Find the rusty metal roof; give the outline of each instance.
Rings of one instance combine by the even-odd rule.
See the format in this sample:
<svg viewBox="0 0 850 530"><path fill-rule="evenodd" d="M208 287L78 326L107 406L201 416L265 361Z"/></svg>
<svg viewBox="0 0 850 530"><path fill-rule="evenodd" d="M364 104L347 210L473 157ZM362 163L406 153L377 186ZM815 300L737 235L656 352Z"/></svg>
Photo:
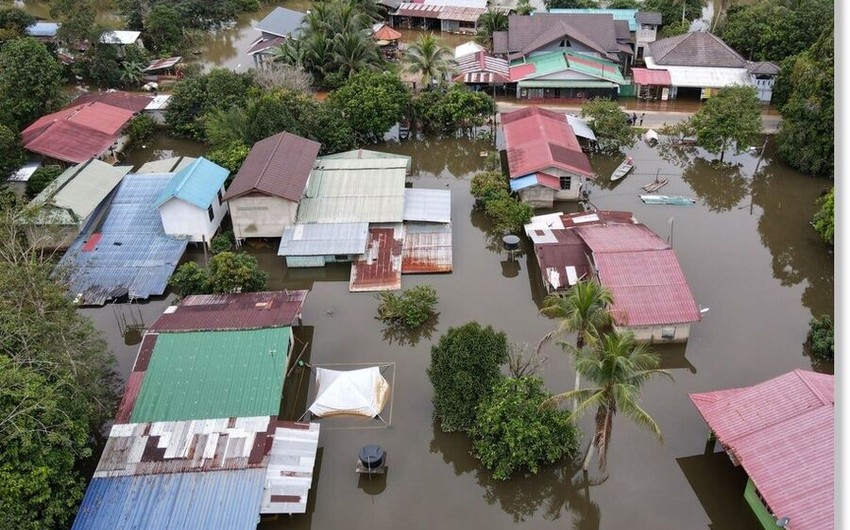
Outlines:
<svg viewBox="0 0 850 530"><path fill-rule="evenodd" d="M561 219L563 227L568 228L578 226L587 226L595 224L604 224L612 222L627 223L637 223L632 212L622 211L597 210L590 212L583 212L571 213L563 215Z"/></svg>
<svg viewBox="0 0 850 530"><path fill-rule="evenodd" d="M534 248L541 275L544 283L550 286L552 290L560 290L569 287L569 275L567 268L572 266L576 280L589 279L592 275L589 260L590 250L581 239L572 230L546 229L536 229L532 228L529 235L535 243Z"/></svg>
<svg viewBox="0 0 850 530"><path fill-rule="evenodd" d="M628 252L648 250L657 250L670 249L669 245L645 225L638 223L610 223L606 225L597 224L586 226L578 226L574 228L594 253L623 252Z"/></svg>
<svg viewBox="0 0 850 530"><path fill-rule="evenodd" d="M172 57L155 59L145 68L145 72L166 69L170 68L176 65L182 61L182 56L176 56Z"/></svg>
<svg viewBox="0 0 850 530"><path fill-rule="evenodd" d="M127 92L111 89L106 91L89 93L81 95L75 99L65 107L67 109L91 103L98 102L108 105L132 111L138 113L144 110L151 102L155 98L151 95Z"/></svg>
<svg viewBox="0 0 850 530"><path fill-rule="evenodd" d="M777 517L788 517L794 530L817 530L834 528L834 454L834 376L799 370L793 371L751 387L690 394L691 400L734 461L743 466L768 506Z"/></svg>
<svg viewBox="0 0 850 530"><path fill-rule="evenodd" d="M245 293L204 295L194 295L186 297L179 305L170 307L150 326L149 332L181 332L231 330L243 330L291 326L300 314L309 290L284 290L280 291Z"/></svg>
<svg viewBox="0 0 850 530"><path fill-rule="evenodd" d="M451 224L419 223L406 223L402 252L402 261L401 272L405 274L414 273L425 273L452 272L452 229Z"/></svg>
<svg viewBox="0 0 850 530"><path fill-rule="evenodd" d="M403 221L416 221L440 223L449 223L451 220L451 191L443 189L427 189L412 188L404 190L404 202Z"/></svg>
<svg viewBox="0 0 850 530"><path fill-rule="evenodd" d="M263 500L260 512L264 514L277 513L306 513L308 494L312 484L319 438L320 424L313 423L278 422L270 452L263 495Z"/></svg>
<svg viewBox="0 0 850 530"><path fill-rule="evenodd" d="M369 237L366 254L352 263L349 287L350 292L397 290L401 288L403 229L400 222L391 227L371 227L369 231Z"/></svg>
<svg viewBox="0 0 850 530"><path fill-rule="evenodd" d="M223 197L226 201L251 193L260 193L283 198L296 202L301 199L320 147L320 143L286 132L282 132L255 143Z"/></svg>

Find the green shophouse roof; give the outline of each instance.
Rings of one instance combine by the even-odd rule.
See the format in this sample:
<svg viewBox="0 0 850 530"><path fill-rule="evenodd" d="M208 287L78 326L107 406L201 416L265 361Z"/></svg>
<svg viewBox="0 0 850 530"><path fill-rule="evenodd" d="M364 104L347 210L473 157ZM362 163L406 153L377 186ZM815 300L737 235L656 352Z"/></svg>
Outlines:
<svg viewBox="0 0 850 530"><path fill-rule="evenodd" d="M163 333L158 335L145 377L130 419L131 423L249 416L277 415L279 411L288 352L291 339L291 327L258 330L179 333Z"/></svg>

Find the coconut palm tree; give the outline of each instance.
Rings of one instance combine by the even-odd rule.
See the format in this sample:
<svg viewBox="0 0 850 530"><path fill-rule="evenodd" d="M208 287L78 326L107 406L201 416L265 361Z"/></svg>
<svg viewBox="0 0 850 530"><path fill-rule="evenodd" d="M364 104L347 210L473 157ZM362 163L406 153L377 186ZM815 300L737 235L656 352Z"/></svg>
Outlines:
<svg viewBox="0 0 850 530"><path fill-rule="evenodd" d="M566 294L552 294L545 299L541 311L544 315L561 319L557 328L543 338L538 346L538 351L543 344L554 336L569 332L576 332L576 345L573 351L578 353L588 343L592 342L598 337L600 332L610 325L611 319L608 308L613 302L613 296L609 290L596 282L586 280L578 283ZM580 373L576 370L575 385L575 390L580 389Z"/></svg>
<svg viewBox="0 0 850 530"><path fill-rule="evenodd" d="M488 48L492 48L492 36L494 32L501 31L506 31L508 28L508 17L503 11L489 11L481 15L478 22L478 29L476 37L476 41L480 44Z"/></svg>
<svg viewBox="0 0 850 530"><path fill-rule="evenodd" d="M333 39L331 58L344 78L349 78L357 72L374 67L380 62L380 57L373 39L361 31L349 31L349 32L337 34Z"/></svg>
<svg viewBox="0 0 850 530"><path fill-rule="evenodd" d="M641 388L648 380L657 375L664 375L673 379L667 371L658 369L660 357L647 349L645 345L636 343L632 333L609 333L604 335L590 347L577 351L576 368L593 386L589 388L570 391L553 396L540 406L553 406L564 401L578 398L579 402L573 413L578 418L592 407L596 407L595 432L583 464L583 470L587 471L594 449L599 451L599 469L605 471L608 448L610 444L614 415L620 413L651 432L661 441L663 440L660 428L650 415L639 406Z"/></svg>
<svg viewBox="0 0 850 530"><path fill-rule="evenodd" d="M439 39L431 33L423 35L407 49L404 60L406 64L405 70L410 73L421 75L423 85L430 86L435 79L442 79L443 74L450 71L454 62L452 52L446 47L440 44Z"/></svg>

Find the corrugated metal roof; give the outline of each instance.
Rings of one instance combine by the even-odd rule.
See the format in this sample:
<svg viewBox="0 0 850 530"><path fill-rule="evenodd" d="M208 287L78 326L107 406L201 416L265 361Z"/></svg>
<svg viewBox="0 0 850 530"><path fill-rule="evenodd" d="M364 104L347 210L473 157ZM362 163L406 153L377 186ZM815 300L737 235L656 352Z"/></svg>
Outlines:
<svg viewBox="0 0 850 530"><path fill-rule="evenodd" d="M137 113L145 109L154 98L152 95L127 92L111 89L105 91L88 93L81 95L75 99L68 105L64 108L72 108L91 103L97 102L111 106L125 109Z"/></svg>
<svg viewBox="0 0 850 530"><path fill-rule="evenodd" d="M376 40L382 40L391 41L400 39L402 35L397 31L385 24L381 24L379 28L375 31L373 31L372 37Z"/></svg>
<svg viewBox="0 0 850 530"><path fill-rule="evenodd" d="M35 37L55 37L60 25L60 24L53 22L38 21L26 28L27 35Z"/></svg>
<svg viewBox="0 0 850 530"><path fill-rule="evenodd" d="M144 109L150 111L162 110L166 109L170 103L171 95L169 94L159 94L154 97L151 101Z"/></svg>
<svg viewBox="0 0 850 530"><path fill-rule="evenodd" d="M697 322L701 319L700 310L693 297L686 279L673 250L668 248L664 250L654 250L630 252L610 252L600 253L594 252L593 257L597 267L600 283L611 291L614 301L610 310L613 319L618 325L634 327Z"/></svg>
<svg viewBox="0 0 850 530"><path fill-rule="evenodd" d="M29 179L36 170L42 166L42 161L39 156L39 159L27 161L24 165L19 168L7 178L7 181L18 182L27 182Z"/></svg>
<svg viewBox="0 0 850 530"><path fill-rule="evenodd" d="M382 169L372 169L365 167L354 169L317 169L312 172L304 198L300 202L297 217L299 223L395 222L403 221L405 178L406 170L402 168ZM358 160L347 160L343 165L362 162Z"/></svg>
<svg viewBox="0 0 850 530"><path fill-rule="evenodd" d="M635 84L641 85L670 86L671 82L670 74L667 70L663 70L640 68L633 68L632 72Z"/></svg>
<svg viewBox="0 0 850 530"><path fill-rule="evenodd" d="M392 15L396 16L440 19L440 13L443 7L438 5L430 5L422 3L406 2L402 2Z"/></svg>
<svg viewBox="0 0 850 530"><path fill-rule="evenodd" d="M467 7L446 5L441 7L438 17L441 20L448 20L475 23L487 11L486 7L481 8L473 7Z"/></svg>
<svg viewBox="0 0 850 530"><path fill-rule="evenodd" d="M368 235L368 223L333 223L297 224L284 230L278 252L278 256L316 256L341 255L357 255L365 252Z"/></svg>
<svg viewBox="0 0 850 530"><path fill-rule="evenodd" d="M171 178L169 174L127 174L121 182L100 229L101 239L92 251L83 252L82 248L91 234L83 234L74 242L59 262L59 266L69 271L71 276L69 291L82 305L103 305L107 300L127 296L134 298L143 298L164 293L169 279L185 250L187 242L169 237L165 235L159 213L151 204Z"/></svg>
<svg viewBox="0 0 850 530"><path fill-rule="evenodd" d="M477 43L472 41L461 44L454 49L454 54L455 60L457 60L464 56L476 54L480 52L486 51L486 48Z"/></svg>
<svg viewBox="0 0 850 530"><path fill-rule="evenodd" d="M657 25L661 25L663 22L662 14L658 12L644 11L638 11L635 15L636 21L641 24Z"/></svg>
<svg viewBox="0 0 850 530"><path fill-rule="evenodd" d="M404 192L404 208L403 221L418 221L442 223L449 223L451 220L451 190L431 189L407 188Z"/></svg>
<svg viewBox="0 0 850 530"><path fill-rule="evenodd" d="M275 430L266 474L265 487L260 513L266 514L277 513L305 513L309 493L312 483L319 438L320 427L319 423L308 423L278 422L278 426Z"/></svg>
<svg viewBox="0 0 850 530"><path fill-rule="evenodd" d="M71 530L100 530L131 529L164 530L208 530L212 529L255 530L262 500L265 469L246 469L234 471L220 471L208 473L180 473L110 478L95 478L90 483Z"/></svg>
<svg viewBox="0 0 850 530"><path fill-rule="evenodd" d="M794 371L751 387L690 394L690 398L726 450L743 466L769 507L777 517L789 517L794 530L834 529L834 376L800 370Z"/></svg>
<svg viewBox="0 0 850 530"><path fill-rule="evenodd" d="M285 37L291 34L298 34L302 23L306 15L300 12L278 6L253 27L257 30L282 37Z"/></svg>
<svg viewBox="0 0 850 530"><path fill-rule="evenodd" d="M249 55L254 55L283 44L288 39L285 37L276 37L266 38L262 37L253 42L246 53Z"/></svg>
<svg viewBox="0 0 850 530"><path fill-rule="evenodd" d="M448 223L443 224L411 222L405 224L405 232L402 251L402 265L401 272L405 274L418 273L452 272L452 226Z"/></svg>
<svg viewBox="0 0 850 530"><path fill-rule="evenodd" d="M637 224L637 220L634 217L632 212L625 211L595 210L591 212L581 212L562 214L561 223L565 228L613 223Z"/></svg>
<svg viewBox="0 0 850 530"><path fill-rule="evenodd" d="M322 161L346 159L346 160L355 159L371 159L382 158L406 160L406 169L408 174L410 173L412 157L398 154L382 152L364 149L361 148L349 151L327 155L318 158Z"/></svg>
<svg viewBox="0 0 850 530"><path fill-rule="evenodd" d="M122 179L132 168L128 166L112 166L95 158L84 163L70 167L63 172L29 203L28 208L38 208L39 212L33 222L38 223L53 223L65 225L81 225L103 200L118 186Z"/></svg>
<svg viewBox="0 0 850 530"><path fill-rule="evenodd" d="M139 174L148 173L171 173L177 171L186 167L194 162L197 159L193 157L173 157L171 158L156 160L147 162L138 168L135 173Z"/></svg>
<svg viewBox="0 0 850 530"><path fill-rule="evenodd" d="M650 250L661 250L670 249L669 245L644 224L620 223L611 223L606 225L595 224L588 226L577 226L575 230L591 249L594 253L627 252Z"/></svg>
<svg viewBox="0 0 850 530"><path fill-rule="evenodd" d="M571 230L566 230L542 228L532 228L528 230L529 236L535 244L535 252L539 268L544 284L548 284L552 290L559 290L569 286L569 276L567 269L571 267L577 280L590 278L592 273L588 259L590 251L581 239Z"/></svg>
<svg viewBox="0 0 850 530"><path fill-rule="evenodd" d="M201 156L193 162L176 173L154 202L154 206L158 208L173 197L203 209L207 209L216 197L219 190L221 190L230 172L226 169Z"/></svg>
<svg viewBox="0 0 850 530"><path fill-rule="evenodd" d="M158 70L167 69L172 67L176 65L182 61L182 56L174 56L176 57L161 58L153 60L145 69L146 72L154 71Z"/></svg>
<svg viewBox="0 0 850 530"><path fill-rule="evenodd" d="M141 36L141 31L114 30L116 31L107 31L102 34L99 40L101 43L110 44L116 44L127 45L135 43Z"/></svg>
<svg viewBox="0 0 850 530"><path fill-rule="evenodd" d="M567 122L564 115L537 107L529 107L500 115L504 132L510 176L514 178L538 172L550 167L554 167L590 178L595 176L586 155L582 151L574 132Z"/></svg>
<svg viewBox="0 0 850 530"><path fill-rule="evenodd" d="M726 68L746 68L747 64L746 60L720 38L709 32L690 32L683 34L650 42L647 53L657 65L667 66L709 67Z"/></svg>
<svg viewBox="0 0 850 530"><path fill-rule="evenodd" d="M285 369L291 338L291 328L283 327L245 331L234 331L163 333L159 335L148 367L146 376L131 416L131 422L143 422L265 415L278 415Z"/></svg>
<svg viewBox="0 0 850 530"><path fill-rule="evenodd" d="M455 78L463 77L464 82L475 82L476 76L481 79L476 82L491 82L506 83L511 81L508 60L490 55L485 51L481 51L465 55L456 61L455 71L461 74ZM485 78L482 76L490 76Z"/></svg>
<svg viewBox="0 0 850 530"><path fill-rule="evenodd" d="M652 57L645 57L646 66L650 69L663 69L669 72L671 85L685 87L708 87L719 88L736 85L749 85L750 81L746 68L726 68L712 67L659 65L655 63Z"/></svg>
<svg viewBox="0 0 850 530"><path fill-rule="evenodd" d="M115 423L128 423L130 419L137 398L145 377L147 371L133 371L128 378L121 401L118 408L115 419ZM151 336L156 337L156 335L146 335L149 337Z"/></svg>
<svg viewBox="0 0 850 530"><path fill-rule="evenodd" d="M241 330L292 326L300 313L309 290L284 290L279 291L226 294L191 295L183 299L179 305L169 307L149 328L150 333Z"/></svg>
<svg viewBox="0 0 850 530"><path fill-rule="evenodd" d="M610 14L615 21L623 21L628 22L629 32L635 32L637 29L637 22L635 18L638 9L626 9L586 8L552 8L547 11L552 14L569 14L573 15L590 14Z"/></svg>
<svg viewBox="0 0 850 530"><path fill-rule="evenodd" d="M117 424L112 427L93 477L100 478L190 472L204 472L253 468L264 468L268 463L268 449L271 445L276 419L269 416L248 417L142 423Z"/></svg>
<svg viewBox="0 0 850 530"><path fill-rule="evenodd" d="M533 173L533 174L521 177L511 179L509 183L511 191L520 191L535 186L541 186L556 190L560 190L560 182L558 178L544 173Z"/></svg>
<svg viewBox="0 0 850 530"><path fill-rule="evenodd" d="M286 132L282 132L255 143L226 192L223 199L228 200L255 192L282 198L298 202L301 198L321 145L317 142Z"/></svg>
<svg viewBox="0 0 850 530"><path fill-rule="evenodd" d="M596 141L595 135L586 121L574 116L566 115L567 121L577 137L584 138L592 141Z"/></svg>
<svg viewBox="0 0 850 530"><path fill-rule="evenodd" d="M397 290L401 289L402 250L403 242L403 227L400 223L392 227L372 227L369 231L369 238L366 254L352 263L349 287L350 292Z"/></svg>

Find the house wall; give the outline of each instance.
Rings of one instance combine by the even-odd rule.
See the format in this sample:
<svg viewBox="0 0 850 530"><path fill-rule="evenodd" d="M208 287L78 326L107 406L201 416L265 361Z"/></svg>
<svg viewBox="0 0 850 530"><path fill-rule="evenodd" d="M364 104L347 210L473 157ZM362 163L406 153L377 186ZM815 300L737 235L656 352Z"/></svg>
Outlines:
<svg viewBox="0 0 850 530"><path fill-rule="evenodd" d="M638 28L635 34L635 39L638 44L654 42L657 38L657 26L648 24L645 24Z"/></svg>
<svg viewBox="0 0 850 530"><path fill-rule="evenodd" d="M214 213L213 221L209 220L208 211L176 198L172 198L158 208L165 233L172 236L188 236L189 241L194 242L211 241L228 209L227 203L219 203L218 198L214 197L212 205Z"/></svg>
<svg viewBox="0 0 850 530"><path fill-rule="evenodd" d="M629 332L633 333L636 341L652 344L679 343L688 341L690 329L690 322L683 324L678 324L667 326L643 326L639 327L625 326L614 326L615 331L620 332ZM663 338L664 332L668 328L673 328L673 333L674 337L670 339Z"/></svg>
<svg viewBox="0 0 850 530"><path fill-rule="evenodd" d="M337 259L337 256L331 255L326 256L286 256L286 265L290 268L302 268L323 267L328 264L333 263L352 262L355 256L346 255L344 259Z"/></svg>
<svg viewBox="0 0 850 530"><path fill-rule="evenodd" d="M755 87L758 93L759 100L763 103L770 103L772 96L772 90L775 82L775 78L763 76L763 78L753 75L750 76L752 85Z"/></svg>
<svg viewBox="0 0 850 530"><path fill-rule="evenodd" d="M520 189L519 196L521 201L530 205L535 208L552 208L555 196L555 190L540 186L535 186L521 190Z"/></svg>
<svg viewBox="0 0 850 530"><path fill-rule="evenodd" d="M295 223L298 203L281 198L258 194L254 194L230 200L230 213L235 237L238 241L247 238L274 237L281 237L285 228Z"/></svg>
<svg viewBox="0 0 850 530"><path fill-rule="evenodd" d="M770 513L768 509L763 503L758 494L752 479L748 479L744 494L745 499L763 528L767 530L776 530L780 528L776 523L776 517Z"/></svg>

